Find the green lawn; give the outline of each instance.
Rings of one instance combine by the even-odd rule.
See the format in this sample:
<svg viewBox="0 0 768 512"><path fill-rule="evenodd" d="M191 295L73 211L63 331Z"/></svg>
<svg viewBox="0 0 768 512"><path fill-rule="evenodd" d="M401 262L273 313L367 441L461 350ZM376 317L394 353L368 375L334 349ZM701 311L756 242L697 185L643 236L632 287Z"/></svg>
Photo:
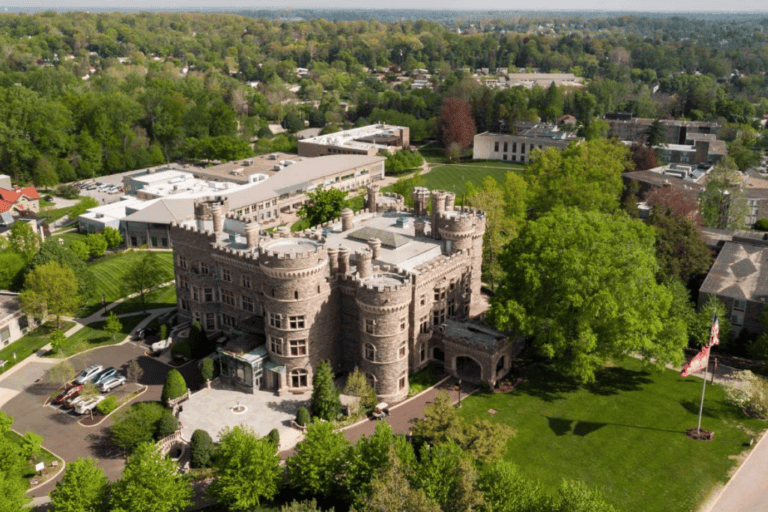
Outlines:
<svg viewBox="0 0 768 512"><path fill-rule="evenodd" d="M49 223L59 219L63 217L69 213L71 207L67 207L54 209L47 208L43 209L41 204L41 210L38 214L38 217L44 218Z"/></svg>
<svg viewBox="0 0 768 512"><path fill-rule="evenodd" d="M176 289L175 285L170 285L156 290L147 297L146 309L152 309L172 307L176 307L177 303ZM143 311L140 299L136 297L123 302L109 311L113 311L118 315L135 312Z"/></svg>
<svg viewBox="0 0 768 512"><path fill-rule="evenodd" d="M22 337L8 346L0 350L0 358L7 361L0 373L9 369L32 354L36 352L49 343L48 335L55 330L53 323L47 323ZM74 326L74 322L63 322L63 326L62 330L65 331ZM14 360L14 353L16 357Z"/></svg>
<svg viewBox="0 0 768 512"><path fill-rule="evenodd" d="M84 317L95 311L101 306L102 295L108 304L126 295L123 289L123 278L132 262L143 256L143 251L127 251L122 253L108 256L95 261L89 265L96 279L96 284L92 302L85 306ZM169 252L158 252L158 257L164 268L168 271L169 275L173 277L173 254Z"/></svg>
<svg viewBox="0 0 768 512"><path fill-rule="evenodd" d="M43 475L40 479L42 481L51 476L58 470L51 467L51 462L55 460L59 461L59 468L63 463L63 461L46 450L42 448L40 453L37 457L37 462L45 462L45 469ZM32 478L36 476L35 468L32 462L22 465L22 470L17 476L28 482ZM3 433L6 438L21 447L22 436L12 431Z"/></svg>
<svg viewBox="0 0 768 512"><path fill-rule="evenodd" d="M766 428L767 424L747 417L724 402L724 390L719 386L708 386L702 427L716 433L714 442L698 442L688 439L683 432L688 428L696 427L702 380L692 377L683 380L676 372L666 370L662 372L646 371L638 360L626 359L614 368L606 368L599 374L597 384L586 388L570 385L557 375L534 369L529 370L529 379L512 392L495 394L480 392L462 401L461 415L468 419L489 418L512 426L519 434L509 442L505 458L519 466L525 475L541 482L547 490L554 491L563 479L579 479L603 491L608 501L623 511L652 512L694 510L714 487L726 482L728 473L737 463L731 458L743 452L753 433ZM498 411L494 416L489 413L490 408Z"/></svg>
<svg viewBox="0 0 768 512"><path fill-rule="evenodd" d="M446 375L441 364L431 362L423 369L409 376L409 396L413 396L425 390L434 385L446 376Z"/></svg>
<svg viewBox="0 0 768 512"><path fill-rule="evenodd" d="M87 325L68 338L66 340L63 350L64 356L70 356L83 351L94 348L104 346L111 345L122 342L129 334L146 316L142 314L121 318L122 330L115 335L114 341L112 335L107 333L103 330L105 322L98 322Z"/></svg>

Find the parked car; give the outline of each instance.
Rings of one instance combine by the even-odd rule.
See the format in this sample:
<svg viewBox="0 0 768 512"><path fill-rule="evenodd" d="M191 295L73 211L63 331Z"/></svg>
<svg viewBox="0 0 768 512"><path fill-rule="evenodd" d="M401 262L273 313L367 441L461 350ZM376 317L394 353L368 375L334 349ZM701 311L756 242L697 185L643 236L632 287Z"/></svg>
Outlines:
<svg viewBox="0 0 768 512"><path fill-rule="evenodd" d="M100 365L91 365L80 373L75 379L75 383L81 385L86 383L92 380L98 373L102 371L103 367Z"/></svg>
<svg viewBox="0 0 768 512"><path fill-rule="evenodd" d="M105 396L101 395L79 402L75 407L75 412L81 415L91 410L99 403L105 399Z"/></svg>
<svg viewBox="0 0 768 512"><path fill-rule="evenodd" d="M78 394L69 398L63 402L62 407L66 409L69 409L75 407L79 402L83 401L84 397L78 393Z"/></svg>
<svg viewBox="0 0 768 512"><path fill-rule="evenodd" d="M53 399L53 403L60 404L64 402L70 398L74 398L79 394L82 389L83 385L75 385L63 390Z"/></svg>
<svg viewBox="0 0 768 512"><path fill-rule="evenodd" d="M117 370L113 367L108 367L102 371L93 378L93 382L96 386L100 386L103 382L112 377L117 375Z"/></svg>
<svg viewBox="0 0 768 512"><path fill-rule="evenodd" d="M107 393L113 389L124 384L126 381L126 376L119 374L117 374L103 381L100 386L101 393Z"/></svg>

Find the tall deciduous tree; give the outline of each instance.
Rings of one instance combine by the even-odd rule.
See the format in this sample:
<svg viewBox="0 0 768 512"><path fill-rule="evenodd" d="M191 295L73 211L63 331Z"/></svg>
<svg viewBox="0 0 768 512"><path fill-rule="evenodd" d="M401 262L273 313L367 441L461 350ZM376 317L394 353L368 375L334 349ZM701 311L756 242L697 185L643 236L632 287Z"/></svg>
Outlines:
<svg viewBox="0 0 768 512"><path fill-rule="evenodd" d="M288 477L291 486L300 493L307 496L315 496L319 498L332 496L343 488L343 469L348 459L350 445L341 432L334 432L333 423L313 421L308 427L306 437L296 447L297 453L288 459L287 463Z"/></svg>
<svg viewBox="0 0 768 512"><path fill-rule="evenodd" d="M420 461L415 470L413 479L416 486L424 491L428 498L433 499L445 512L462 512L474 510L483 503L482 494L475 488L477 473L471 461L458 445L450 441L436 446L423 445L420 454Z"/></svg>
<svg viewBox="0 0 768 512"><path fill-rule="evenodd" d="M31 260L39 248L40 244L40 238L34 231L30 223L21 221L17 221L12 224L8 235L8 239L11 249L17 253L22 255L27 262Z"/></svg>
<svg viewBox="0 0 768 512"><path fill-rule="evenodd" d="M140 257L130 264L129 268L124 277L124 288L125 292L139 295L143 310L146 314L146 301L147 295L153 291L161 284L173 277L163 268L156 252L147 251Z"/></svg>
<svg viewBox="0 0 768 512"><path fill-rule="evenodd" d="M380 471L370 483L370 491L366 500L366 510L378 512L440 512L440 506L428 497L423 490L411 487L405 473L407 469L396 454L394 448L390 448L387 455L387 463L380 467Z"/></svg>
<svg viewBox="0 0 768 512"><path fill-rule="evenodd" d="M475 125L470 105L466 102L456 97L446 97L443 101L437 120L437 136L439 144L447 151L452 144L457 144L461 151L472 146L475 133Z"/></svg>
<svg viewBox="0 0 768 512"><path fill-rule="evenodd" d="M551 147L543 152L526 168L525 177L529 187L529 205L536 217L544 214L557 206L576 207L582 210L593 210L607 212L615 212L618 208L623 187L621 173L632 168L627 147L604 140L592 140L579 144L573 144L561 151Z"/></svg>
<svg viewBox="0 0 768 512"><path fill-rule="evenodd" d="M56 319L56 325L61 327L61 316L74 314L80 302L78 294L78 283L73 271L69 268L61 266L53 261L35 268L27 277L24 290L20 295L22 307L28 315L38 318L44 318L49 314L54 315Z"/></svg>
<svg viewBox="0 0 768 512"><path fill-rule="evenodd" d="M519 512L540 510L547 499L539 483L525 479L514 465L507 461L503 460L484 466L478 479L478 488L483 492L484 498L489 510L496 512Z"/></svg>
<svg viewBox="0 0 768 512"><path fill-rule="evenodd" d="M122 324L117 316L114 311L110 311L110 314L107 316L103 330L112 336L112 340L115 341L115 335L122 330Z"/></svg>
<svg viewBox="0 0 768 512"><path fill-rule="evenodd" d="M335 420L341 411L341 404L339 395L339 391L333 380L333 374L330 365L327 361L322 361L317 367L313 379L313 389L311 397L312 412L314 416L326 420Z"/></svg>
<svg viewBox="0 0 768 512"><path fill-rule="evenodd" d="M110 510L117 512L152 512L163 511L174 512L183 510L190 505L193 491L186 478L180 474L177 463L162 455L152 443L141 443L135 450L128 460L120 480L113 484L110 494Z"/></svg>
<svg viewBox="0 0 768 512"><path fill-rule="evenodd" d="M115 249L123 243L123 237L119 230L107 226L104 230L103 235L110 249Z"/></svg>
<svg viewBox="0 0 768 512"><path fill-rule="evenodd" d="M238 511L250 511L258 508L262 499L271 499L276 493L282 472L274 445L266 438L259 439L250 427L240 425L233 428L225 428L220 434L220 443L214 462L217 479L209 489L210 496L218 502L226 504L229 510Z"/></svg>
<svg viewBox="0 0 768 512"><path fill-rule="evenodd" d="M108 481L102 469L97 466L97 461L89 457L85 459L79 458L67 465L63 478L57 483L56 487L51 493L51 512L99 512L105 509L108 485Z"/></svg>
<svg viewBox="0 0 768 512"><path fill-rule="evenodd" d="M696 226L687 218L675 213L671 209L656 205L653 209L648 223L655 228L657 234L656 241L656 254L659 267L659 275L665 277L676 277L687 283L696 276L707 272L712 262L712 256Z"/></svg>
<svg viewBox="0 0 768 512"><path fill-rule="evenodd" d="M737 229L745 226L746 222L745 218L749 211L748 204L741 176L737 175L732 160L727 158L717 163L713 169L708 173L705 189L699 197L700 210L705 227L721 229Z"/></svg>
<svg viewBox="0 0 768 512"><path fill-rule="evenodd" d="M672 295L664 286L656 283L655 238L653 229L622 214L608 215L569 208L558 209L526 225L519 236L511 242L500 258L509 270L491 303L490 317L497 327L531 337L539 353L553 359L556 367L584 382L594 381L594 372L609 358L632 351L662 363L680 363L687 340L684 330L670 331L665 324L669 318Z"/></svg>
<svg viewBox="0 0 768 512"><path fill-rule="evenodd" d="M82 298L86 299L92 295L95 285L95 277L85 263L66 247L58 244L54 239L51 238L45 242L29 263L28 271L27 275L36 268L48 262L54 261L63 267L68 267L73 271L78 281L78 293Z"/></svg>
<svg viewBox="0 0 768 512"><path fill-rule="evenodd" d="M315 226L335 219L339 217L342 210L348 206L346 198L346 192L333 188L326 189L319 187L315 191L307 193L307 200L297 211L298 215L308 220L310 226Z"/></svg>

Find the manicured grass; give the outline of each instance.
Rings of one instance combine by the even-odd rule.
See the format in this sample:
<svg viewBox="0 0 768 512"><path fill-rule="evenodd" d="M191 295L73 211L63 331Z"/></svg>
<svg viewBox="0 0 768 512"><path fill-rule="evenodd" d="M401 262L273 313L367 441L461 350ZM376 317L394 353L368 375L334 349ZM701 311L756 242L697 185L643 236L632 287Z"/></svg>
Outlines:
<svg viewBox="0 0 768 512"><path fill-rule="evenodd" d="M59 468L63 463L63 461L43 448L41 448L41 453L37 457L37 462L45 462L45 468L42 477L39 478L41 482L53 475L58 470L51 467L51 462L55 460L59 462ZM21 471L16 476L23 479L27 482L38 475L35 470L35 464L31 462L28 462L22 466ZM19 446L21 446L22 436L12 431L4 432L4 437Z"/></svg>
<svg viewBox="0 0 768 512"><path fill-rule="evenodd" d="M768 426L765 422L752 419L726 403L723 389L717 385L707 387L702 427L715 432L716 436L712 442L692 441L683 432L696 426L702 381L693 377L683 379L674 371L647 371L640 361L628 358L600 372L595 386L578 387L539 367L528 370L528 379L513 392L496 394L481 392L466 398L462 403L460 414L468 419L486 418L512 426L519 433L509 442L505 458L519 466L523 474L541 482L547 490L554 491L563 479L578 479L602 490L608 501L622 511L652 512L694 510L717 485L726 483L728 473L737 462L732 458L743 452L752 435Z"/></svg>
<svg viewBox="0 0 768 512"><path fill-rule="evenodd" d="M54 235L57 239L59 238L63 240L65 246L69 246L73 241L80 241L85 243L86 237L87 236L76 231L70 231L70 232Z"/></svg>
<svg viewBox="0 0 768 512"><path fill-rule="evenodd" d="M44 324L1 350L0 351L0 359L6 360L7 362L0 372L1 373L7 370L39 350L50 342L49 337L50 333L56 330L55 321ZM62 322L62 331L65 331L74 326L74 322ZM14 353L17 357L14 359Z"/></svg>
<svg viewBox="0 0 768 512"><path fill-rule="evenodd" d="M136 327L146 316L142 314L139 314L119 319L122 325L121 331L116 334L114 340L111 334L106 333L103 329L105 325L104 321L90 324L82 328L73 335L66 339L63 349L64 356L70 356L88 349L120 343L128 336L132 329Z"/></svg>
<svg viewBox="0 0 768 512"><path fill-rule="evenodd" d="M96 284L92 302L85 306L84 315L89 314L97 310L101 305L102 295L108 304L126 295L123 285L123 279L133 262L145 254L141 251L127 251L122 253L108 256L95 261L89 265L96 279ZM159 261L168 272L169 276L173 276L173 254L169 252L158 252Z"/></svg>
<svg viewBox="0 0 768 512"><path fill-rule="evenodd" d="M409 396L413 396L425 390L434 385L447 375L444 372L442 365L434 362L431 362L423 369L409 376Z"/></svg>
<svg viewBox="0 0 768 512"><path fill-rule="evenodd" d="M52 222L57 220L63 217L69 213L71 207L65 207L63 208L53 209L49 209L41 210L38 214L39 217L45 218L48 223Z"/></svg>
<svg viewBox="0 0 768 512"><path fill-rule="evenodd" d="M146 306L147 310L161 308L176 307L177 303L176 289L175 285L170 285L156 290L148 296ZM110 310L119 315L127 313L138 312L143 311L142 305L139 297L134 297L118 305Z"/></svg>

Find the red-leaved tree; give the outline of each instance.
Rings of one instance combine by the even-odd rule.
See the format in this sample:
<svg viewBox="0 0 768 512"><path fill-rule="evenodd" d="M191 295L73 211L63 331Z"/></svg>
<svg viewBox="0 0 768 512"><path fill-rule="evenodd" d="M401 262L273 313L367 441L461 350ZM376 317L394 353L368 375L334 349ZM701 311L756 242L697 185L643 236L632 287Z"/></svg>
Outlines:
<svg viewBox="0 0 768 512"><path fill-rule="evenodd" d="M457 145L460 152L472 146L475 133L475 125L470 105L466 102L460 99L453 97L447 97L443 101L437 121L437 135L438 141L446 151L446 155L450 158L456 156L457 150Z"/></svg>
<svg viewBox="0 0 768 512"><path fill-rule="evenodd" d="M702 227L702 219L700 213L695 191L689 190L682 190L678 188L670 186L664 186L653 190L647 195L646 200L647 205L653 208L659 207L663 210L671 210L673 213L689 220L697 227Z"/></svg>

